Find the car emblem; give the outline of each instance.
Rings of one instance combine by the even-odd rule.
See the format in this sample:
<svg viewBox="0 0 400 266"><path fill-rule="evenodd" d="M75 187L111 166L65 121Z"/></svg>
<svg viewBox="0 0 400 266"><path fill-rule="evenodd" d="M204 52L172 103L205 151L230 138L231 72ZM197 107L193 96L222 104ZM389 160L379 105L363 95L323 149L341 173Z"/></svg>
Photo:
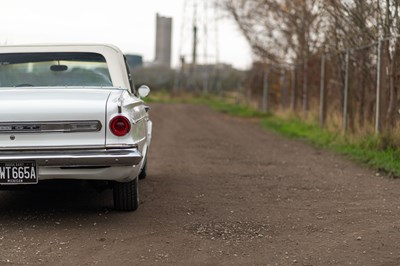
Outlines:
<svg viewBox="0 0 400 266"><path fill-rule="evenodd" d="M13 135L11 135L10 138L10 140L15 140L15 136Z"/></svg>

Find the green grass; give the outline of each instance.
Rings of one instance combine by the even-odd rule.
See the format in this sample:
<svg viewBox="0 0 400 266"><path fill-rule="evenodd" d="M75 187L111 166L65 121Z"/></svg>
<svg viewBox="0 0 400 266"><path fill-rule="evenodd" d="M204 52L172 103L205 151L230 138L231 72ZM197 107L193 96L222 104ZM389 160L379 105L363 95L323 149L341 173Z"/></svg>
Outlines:
<svg viewBox="0 0 400 266"><path fill-rule="evenodd" d="M203 95L185 94L181 94L178 96L173 96L169 93L165 91L161 91L154 93L147 98L146 97L146 102L175 103L183 103L200 104L204 104L209 106L217 111L230 114L235 116L246 117L262 117L266 115L255 109L249 107L242 104L235 104L227 102L227 101L212 95Z"/></svg>
<svg viewBox="0 0 400 266"><path fill-rule="evenodd" d="M334 151L347 156L353 160L363 163L369 166L373 169L385 172L393 176L398 177L400 176L400 151L392 148L382 149L380 147L380 139L374 136L368 135L356 138L354 136L350 137L346 137L342 134L338 132L335 133L322 129L317 125L303 122L297 118L284 119L276 116L273 116L262 119L261 123L264 128L278 133L293 139L302 139L318 147Z"/></svg>
<svg viewBox="0 0 400 266"><path fill-rule="evenodd" d="M393 148L382 148L382 139L372 135L356 136L345 136L340 132L331 132L321 128L317 123L305 122L299 118L292 115L285 118L270 113L266 114L248 106L241 104L237 104L224 98L214 96L210 95L206 96L199 96L187 95L176 97L172 97L169 93L158 93L150 100L154 102L205 104L217 111L240 117L253 118L259 118L263 128L277 133L292 139L299 139L308 142L317 147L333 151L347 156L353 160L363 163L369 166L373 169L385 172L395 177L400 177L400 150Z"/></svg>
<svg viewBox="0 0 400 266"><path fill-rule="evenodd" d="M228 102L217 98L208 96L209 97L202 97L197 99L197 102L200 103L208 105L215 110L220 112L227 113L231 115L242 117L258 117L258 118L267 116L263 113L253 108L251 108L242 104L236 103L238 104L230 103Z"/></svg>
<svg viewBox="0 0 400 266"><path fill-rule="evenodd" d="M263 127L283 135L290 138L301 139L307 140L316 145L322 147L327 147L331 144L335 142L337 135L326 131L322 130L318 125L310 123L306 123L302 121L298 118L292 116L286 119L276 116L272 115L263 119L261 122Z"/></svg>

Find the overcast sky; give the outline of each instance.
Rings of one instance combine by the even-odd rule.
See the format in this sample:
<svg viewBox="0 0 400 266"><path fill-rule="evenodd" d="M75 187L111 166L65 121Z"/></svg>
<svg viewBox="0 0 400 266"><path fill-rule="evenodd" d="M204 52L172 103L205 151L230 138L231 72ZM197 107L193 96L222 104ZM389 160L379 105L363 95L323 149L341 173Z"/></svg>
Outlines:
<svg viewBox="0 0 400 266"><path fill-rule="evenodd" d="M69 0L65 1L45 0L0 0L0 44L53 43L109 43L117 45L126 53L133 53L143 55L145 61L153 61L155 51L155 17L157 12L165 16L173 16L173 50L172 57L174 67L179 62L179 51L185 54L189 53L191 42L190 31L193 14L190 3L195 0L186 0L188 4L183 17L184 0ZM218 25L211 19L213 12L208 11L208 41L207 52L210 63L215 61L217 49L213 48L217 42L214 29L218 28L219 52L220 62L230 63L239 68L248 68L251 64L251 57L250 48L232 21L219 15ZM199 41L204 43L204 37L202 33L204 27L200 27ZM198 19L206 17L201 14L204 7L198 7ZM182 20L186 21L183 32L184 41L181 40ZM199 57L202 58L205 50L203 45L199 49Z"/></svg>

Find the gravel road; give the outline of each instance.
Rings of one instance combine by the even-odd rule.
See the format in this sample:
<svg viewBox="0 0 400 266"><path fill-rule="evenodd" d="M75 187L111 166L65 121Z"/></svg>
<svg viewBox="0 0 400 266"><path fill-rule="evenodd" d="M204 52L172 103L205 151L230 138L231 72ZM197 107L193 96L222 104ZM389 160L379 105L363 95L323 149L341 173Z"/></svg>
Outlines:
<svg viewBox="0 0 400 266"><path fill-rule="evenodd" d="M148 179L140 181L141 205L135 213L120 213L112 210L112 191L99 192L90 188L75 185L62 189L58 186L49 191L23 192L0 192L0 264L51 265L230 265L400 265L400 182L378 174L332 153L315 149L304 143L290 140L262 130L256 121L235 118L215 112L204 106L177 104L152 104L151 116L154 123L154 136L149 159Z"/></svg>

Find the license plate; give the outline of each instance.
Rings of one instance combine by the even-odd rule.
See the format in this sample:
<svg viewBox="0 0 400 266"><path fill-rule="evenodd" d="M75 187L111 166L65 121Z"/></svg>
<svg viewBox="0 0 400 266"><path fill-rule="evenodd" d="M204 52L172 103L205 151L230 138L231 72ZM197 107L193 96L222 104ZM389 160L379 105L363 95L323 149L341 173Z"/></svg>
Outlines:
<svg viewBox="0 0 400 266"><path fill-rule="evenodd" d="M0 185L7 185L30 184L38 184L38 178L37 171L36 162L32 161L28 161L18 162L11 161L9 162L0 162Z"/></svg>

